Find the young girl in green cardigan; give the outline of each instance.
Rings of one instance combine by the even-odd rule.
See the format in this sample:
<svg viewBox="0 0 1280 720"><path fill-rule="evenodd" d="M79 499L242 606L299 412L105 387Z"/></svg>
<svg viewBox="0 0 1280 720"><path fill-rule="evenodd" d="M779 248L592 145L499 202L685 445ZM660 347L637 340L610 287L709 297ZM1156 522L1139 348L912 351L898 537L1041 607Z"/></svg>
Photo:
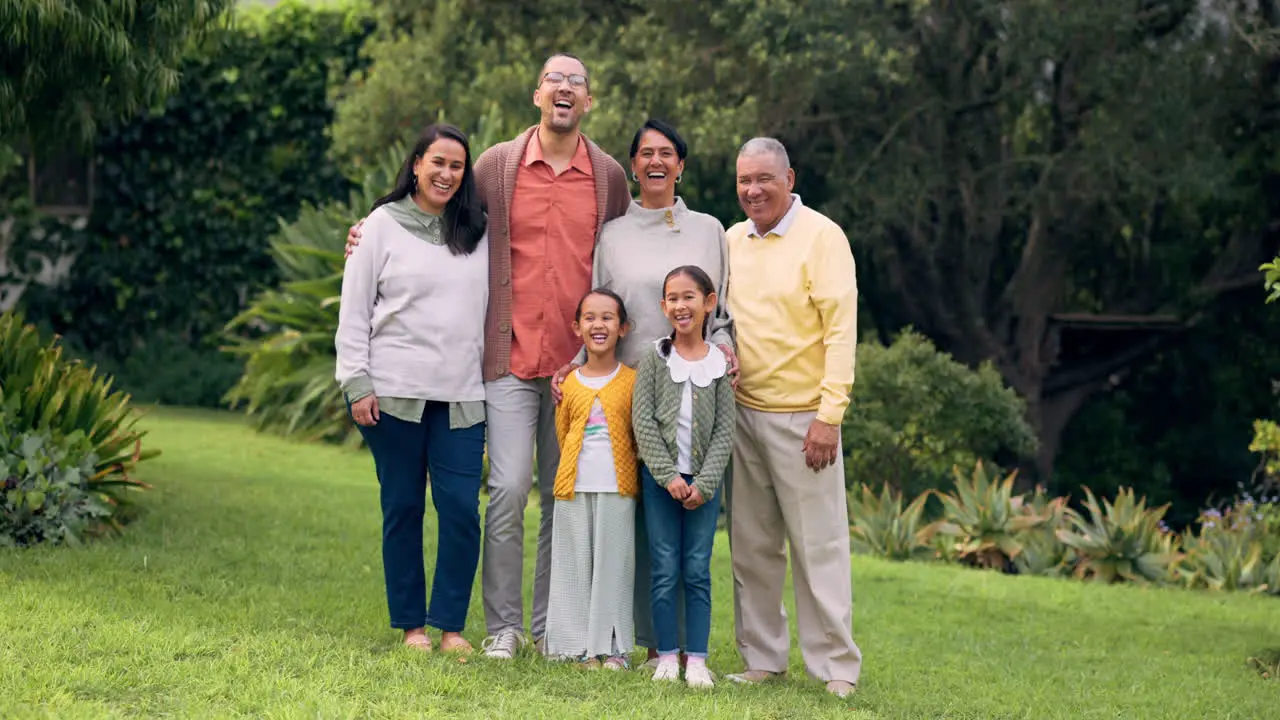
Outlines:
<svg viewBox="0 0 1280 720"><path fill-rule="evenodd" d="M705 271L695 266L680 266L665 276L661 305L673 329L671 336L658 340L638 365L633 398L632 422L642 466L640 482L652 564L651 597L659 657L653 680L678 681L680 672L675 590L677 578L683 578L685 590L686 655L685 682L691 687L712 687L714 680L706 665L711 613L710 563L719 511L721 483L731 454L736 405L724 354L706 340L706 324L717 303L714 283Z"/></svg>

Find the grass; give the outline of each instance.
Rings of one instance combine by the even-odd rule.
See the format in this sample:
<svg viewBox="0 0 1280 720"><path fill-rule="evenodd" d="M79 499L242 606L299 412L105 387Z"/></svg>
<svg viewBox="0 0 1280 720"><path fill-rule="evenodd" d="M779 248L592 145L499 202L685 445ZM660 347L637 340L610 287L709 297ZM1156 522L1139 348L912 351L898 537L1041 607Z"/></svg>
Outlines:
<svg viewBox="0 0 1280 720"><path fill-rule="evenodd" d="M961 568L854 558L855 636L866 656L862 687L849 701L828 696L805 674L798 649L793 649L791 679L762 687L719 686L709 693L653 684L643 673L589 672L522 657L511 663L417 655L398 647L396 633L387 628L380 568L377 501L371 461L365 454L259 437L232 415L167 409L148 416L149 442L165 452L140 470L155 489L141 497L142 515L124 537L77 549L46 548L0 554L0 717L102 718L147 716L301 718L480 717L811 718L824 717L945 718L1265 717L1280 706L1280 684L1262 679L1247 659L1280 645L1280 604L1269 598L1011 577ZM721 674L742 668L734 647L728 545L721 534L714 563L712 669ZM477 583L467 634L478 646L484 625ZM531 558L534 531L525 532Z"/></svg>

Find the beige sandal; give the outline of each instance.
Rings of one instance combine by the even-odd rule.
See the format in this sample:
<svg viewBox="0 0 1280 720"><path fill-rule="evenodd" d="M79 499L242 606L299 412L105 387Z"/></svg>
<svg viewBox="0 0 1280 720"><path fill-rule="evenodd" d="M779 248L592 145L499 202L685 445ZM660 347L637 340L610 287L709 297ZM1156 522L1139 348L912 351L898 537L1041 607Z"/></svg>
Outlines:
<svg viewBox="0 0 1280 720"><path fill-rule="evenodd" d="M424 652L432 652L432 643L430 637L425 634L414 636L410 638L406 638L403 643L406 647Z"/></svg>
<svg viewBox="0 0 1280 720"><path fill-rule="evenodd" d="M451 642L446 643L443 639L440 646L441 652L455 654L468 654L472 652L474 648L465 638L450 638Z"/></svg>

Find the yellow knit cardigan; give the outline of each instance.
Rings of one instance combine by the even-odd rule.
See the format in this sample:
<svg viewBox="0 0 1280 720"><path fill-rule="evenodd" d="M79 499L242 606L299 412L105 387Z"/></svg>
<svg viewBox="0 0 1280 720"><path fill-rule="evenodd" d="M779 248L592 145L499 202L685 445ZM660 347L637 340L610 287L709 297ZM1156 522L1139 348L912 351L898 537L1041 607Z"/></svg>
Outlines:
<svg viewBox="0 0 1280 720"><path fill-rule="evenodd" d="M562 384L562 399L556 411L556 426L561 455L558 470L553 487L554 497L558 500L571 500L574 496L578 464L587 420L594 400L598 397L605 412L614 459L619 493L624 496L636 497L638 493L638 454L632 430L632 395L635 379L635 370L620 364L618 373L607 385L598 391L582 384L572 372Z"/></svg>

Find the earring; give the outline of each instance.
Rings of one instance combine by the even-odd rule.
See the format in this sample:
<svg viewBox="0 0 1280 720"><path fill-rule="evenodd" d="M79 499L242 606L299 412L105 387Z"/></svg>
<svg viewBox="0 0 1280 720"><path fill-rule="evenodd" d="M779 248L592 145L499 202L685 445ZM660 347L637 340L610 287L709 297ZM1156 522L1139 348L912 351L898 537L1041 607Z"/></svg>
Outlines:
<svg viewBox="0 0 1280 720"><path fill-rule="evenodd" d="M418 185L418 178L416 173L411 175L411 183L410 192L412 193L417 191Z"/></svg>
<svg viewBox="0 0 1280 720"><path fill-rule="evenodd" d="M631 173L631 177L632 181L636 182L640 181L637 175L633 170Z"/></svg>
<svg viewBox="0 0 1280 720"><path fill-rule="evenodd" d="M679 175L678 175L675 181L678 185L682 180L683 175L681 174Z"/></svg>

